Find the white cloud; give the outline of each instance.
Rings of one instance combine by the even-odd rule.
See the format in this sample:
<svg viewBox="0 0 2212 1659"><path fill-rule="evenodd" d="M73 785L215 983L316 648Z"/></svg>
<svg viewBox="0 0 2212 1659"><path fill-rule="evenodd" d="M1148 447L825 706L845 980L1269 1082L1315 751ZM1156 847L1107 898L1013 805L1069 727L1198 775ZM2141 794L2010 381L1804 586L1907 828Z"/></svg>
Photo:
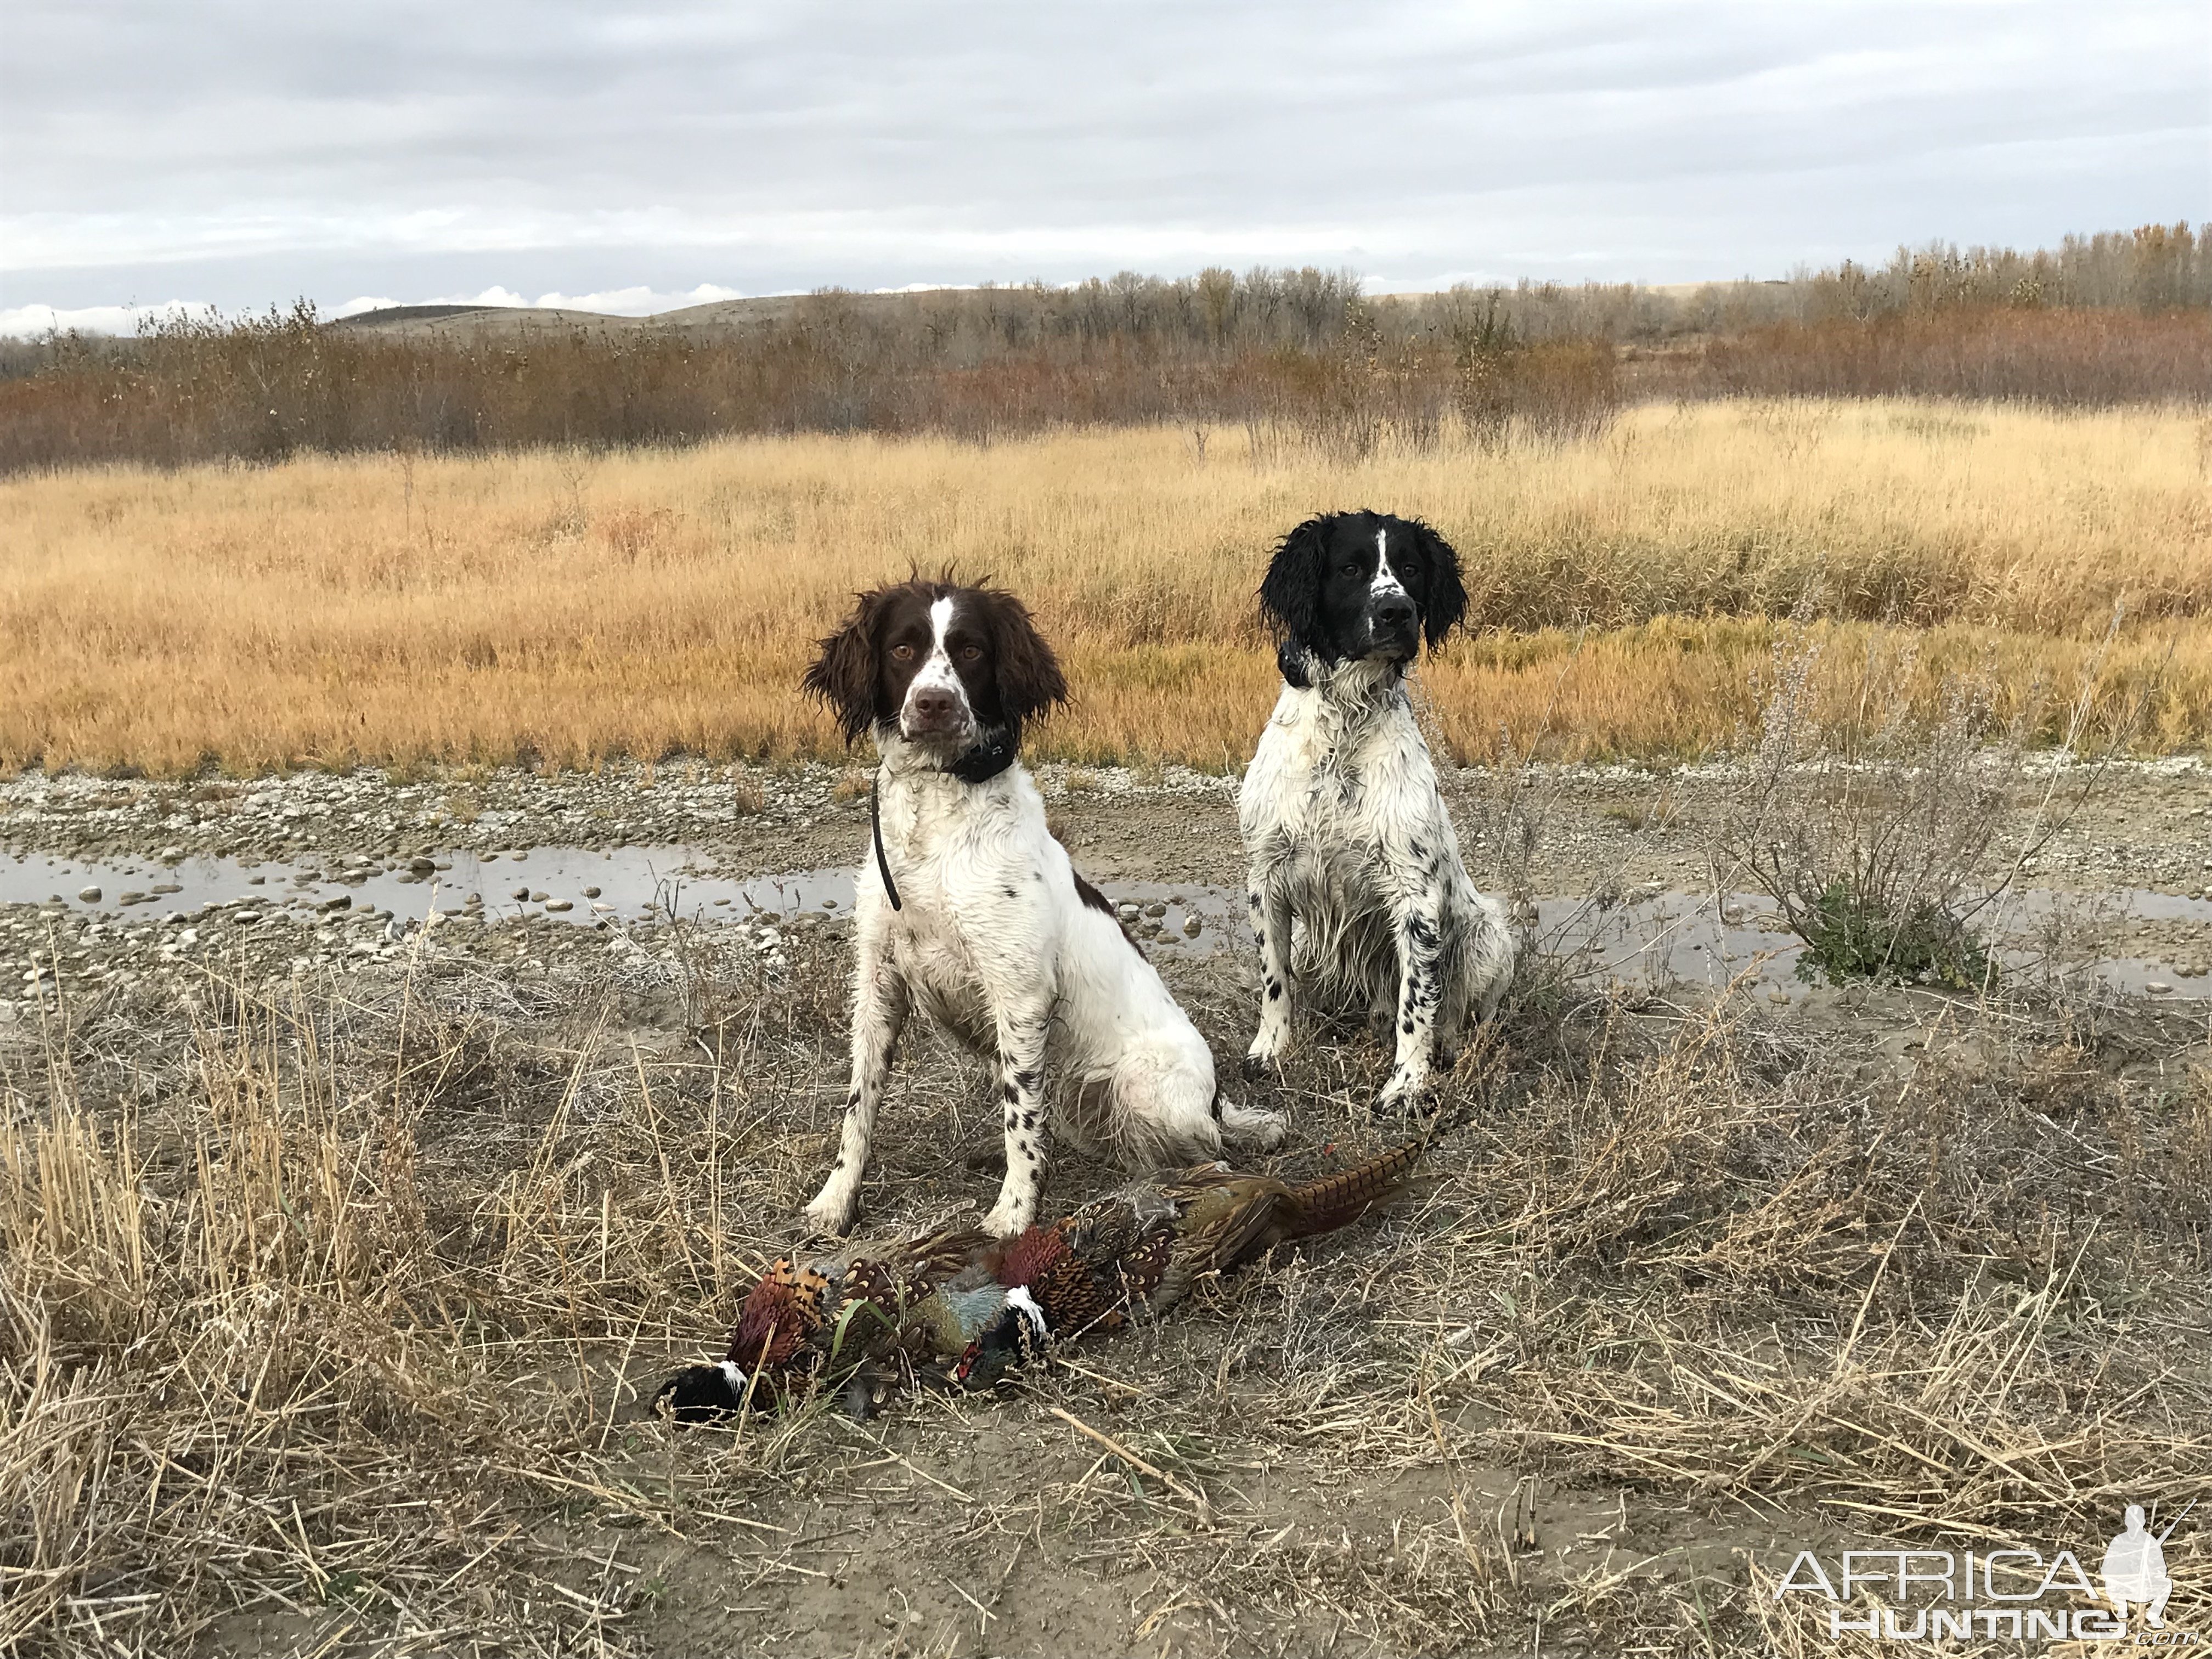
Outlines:
<svg viewBox="0 0 2212 1659"><path fill-rule="evenodd" d="M534 303L540 307L572 309L617 315L644 316L687 307L745 297L741 289L702 283L686 293L661 293L644 285L571 295L556 292L543 294Z"/></svg>
<svg viewBox="0 0 2212 1659"><path fill-rule="evenodd" d="M167 316L205 314L213 308L204 301L173 301L153 306L95 306L61 308L37 303L0 308L0 337L33 338L55 331L118 335L134 334L152 322Z"/></svg>
<svg viewBox="0 0 2212 1659"><path fill-rule="evenodd" d="M344 8L222 0L191 8L76 0L16 0L9 12L10 75L0 100L0 148L11 161L0 232L8 301L84 309L141 293L206 292L228 309L312 295L452 295L641 313L714 294L1045 279L1252 263L1350 264L1407 288L1458 273L1668 281L1783 272L1799 261L1884 258L1903 241L2050 243L2065 233L2212 215L2204 71L2212 16L2201 0L2105 0L2090 27L2078 0L1392 0L1358 9L1297 0L1121 0L1085 8L987 0L793 0L736 9L651 0L613 9L580 0L375 0Z"/></svg>

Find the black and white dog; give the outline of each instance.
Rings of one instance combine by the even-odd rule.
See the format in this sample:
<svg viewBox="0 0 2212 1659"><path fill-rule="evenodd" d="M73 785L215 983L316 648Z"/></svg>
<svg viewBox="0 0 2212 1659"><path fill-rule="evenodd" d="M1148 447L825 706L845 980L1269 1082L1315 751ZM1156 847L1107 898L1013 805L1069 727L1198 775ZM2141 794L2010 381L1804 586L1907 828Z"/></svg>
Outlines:
<svg viewBox="0 0 2212 1659"><path fill-rule="evenodd" d="M1467 602L1455 553L1429 526L1401 517L1359 511L1313 518L1291 532L1277 548L1259 592L1263 611L1277 636L1283 690L1241 787L1239 820L1248 864L1248 903L1261 952L1262 997L1259 1029L1244 1065L1250 1076L1278 1064L1289 1039L1294 995L1340 1012L1364 1012L1395 1030L1395 1065L1375 1105L1377 1112L1414 1110L1433 1068L1449 1065L1471 1016L1487 1018L1511 977L1516 950L1503 911L1470 882L1403 679L1425 639L1432 648L1462 619Z"/></svg>
<svg viewBox="0 0 2212 1659"><path fill-rule="evenodd" d="M1020 601L1005 592L918 580L865 593L805 675L804 689L830 703L848 742L872 732L879 754L870 849L858 871L851 1076L838 1160L804 1217L818 1230L844 1231L853 1221L893 1049L915 1003L995 1066L1003 1115L1006 1175L984 1228L1001 1237L1020 1232L1035 1218L1048 1099L1057 1099L1072 1142L1109 1152L1132 1170L1189 1164L1218 1158L1224 1142L1264 1149L1281 1139L1280 1118L1219 1100L1211 1050L1100 894L1075 874L1018 752L1023 725L1066 699L1062 671Z"/></svg>

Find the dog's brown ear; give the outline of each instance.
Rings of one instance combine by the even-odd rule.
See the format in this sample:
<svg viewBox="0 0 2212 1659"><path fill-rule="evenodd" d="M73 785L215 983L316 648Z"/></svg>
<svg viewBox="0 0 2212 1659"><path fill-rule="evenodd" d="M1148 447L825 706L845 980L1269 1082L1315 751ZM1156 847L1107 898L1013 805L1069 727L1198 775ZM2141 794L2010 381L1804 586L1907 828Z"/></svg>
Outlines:
<svg viewBox="0 0 2212 1659"><path fill-rule="evenodd" d="M858 596L855 608L835 632L820 641L818 655L801 680L803 691L824 702L834 714L847 744L854 743L876 720L880 653L878 635L886 596L883 589Z"/></svg>
<svg viewBox="0 0 2212 1659"><path fill-rule="evenodd" d="M1068 698L1067 685L1053 650L1039 632L1025 606L1010 592L987 589L981 593L990 635L999 704L1008 721L1017 726L1042 715Z"/></svg>

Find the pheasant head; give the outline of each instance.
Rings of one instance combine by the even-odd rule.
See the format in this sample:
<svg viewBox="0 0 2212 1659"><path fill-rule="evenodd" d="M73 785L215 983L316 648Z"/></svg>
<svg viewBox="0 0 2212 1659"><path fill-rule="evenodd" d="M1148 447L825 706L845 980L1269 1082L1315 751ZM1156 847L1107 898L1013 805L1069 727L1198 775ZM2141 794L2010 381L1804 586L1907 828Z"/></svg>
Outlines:
<svg viewBox="0 0 2212 1659"><path fill-rule="evenodd" d="M817 1266L799 1267L789 1257L777 1260L749 1292L740 1310L731 1346L731 1355L763 1372L784 1369L823 1325L830 1278Z"/></svg>

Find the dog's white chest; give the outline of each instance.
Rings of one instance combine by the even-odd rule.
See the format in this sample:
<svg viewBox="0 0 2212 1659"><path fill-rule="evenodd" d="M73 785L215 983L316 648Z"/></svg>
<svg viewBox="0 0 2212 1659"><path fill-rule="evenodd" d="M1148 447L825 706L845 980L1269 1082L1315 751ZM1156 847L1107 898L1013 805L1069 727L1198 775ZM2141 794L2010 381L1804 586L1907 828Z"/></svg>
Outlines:
<svg viewBox="0 0 2212 1659"><path fill-rule="evenodd" d="M1433 797L1433 773L1426 765L1418 730L1401 699L1377 708L1348 711L1316 692L1286 687L1258 748L1240 794L1240 822L1248 846L1267 849L1309 875L1349 873L1334 866L1364 862L1409 801Z"/></svg>

